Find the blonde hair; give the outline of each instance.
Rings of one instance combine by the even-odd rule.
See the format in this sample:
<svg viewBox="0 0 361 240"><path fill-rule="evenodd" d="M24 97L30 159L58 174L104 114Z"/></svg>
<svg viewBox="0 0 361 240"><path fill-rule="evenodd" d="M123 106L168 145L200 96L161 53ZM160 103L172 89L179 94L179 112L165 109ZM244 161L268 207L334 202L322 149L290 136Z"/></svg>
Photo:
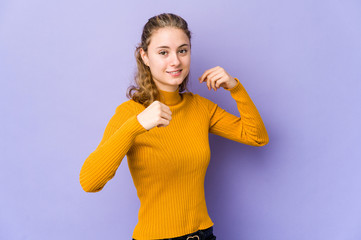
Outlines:
<svg viewBox="0 0 361 240"><path fill-rule="evenodd" d="M151 37L153 33L157 30L161 28L167 27L171 27L183 30L188 37L190 42L191 38L191 32L189 31L187 22L179 16L171 13L162 13L164 14L157 15L149 19L145 26L144 26L141 38L141 42L136 48L135 52L135 56L137 64L137 70L134 77L135 85L133 85L128 88L127 97L130 98L146 107L150 105L154 101L158 98L159 92L154 82L149 68L143 61L140 52L140 48L147 52ZM187 84L188 84L189 74L188 74L183 81L179 86L179 92L188 91Z"/></svg>

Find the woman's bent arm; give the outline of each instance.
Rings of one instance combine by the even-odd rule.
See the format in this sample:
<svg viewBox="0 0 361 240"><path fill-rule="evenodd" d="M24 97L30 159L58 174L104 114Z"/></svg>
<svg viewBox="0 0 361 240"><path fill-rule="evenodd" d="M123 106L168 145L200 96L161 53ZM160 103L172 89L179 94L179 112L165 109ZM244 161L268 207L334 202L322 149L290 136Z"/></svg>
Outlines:
<svg viewBox="0 0 361 240"><path fill-rule="evenodd" d="M244 144L255 146L264 146L269 142L269 138L265 126L259 113L256 107L249 96L246 91L237 78L235 78L238 83L231 89L225 89L230 91L232 98L236 101L238 110L240 114L240 118L234 115L229 113L214 103L209 105L210 113L210 125L209 132Z"/></svg>
<svg viewBox="0 0 361 240"><path fill-rule="evenodd" d="M147 131L138 121L136 114L132 113L131 109L122 109L122 104L117 109L117 111L108 124L105 130L103 138L98 147L88 156L83 165L80 172L80 183L84 191L89 192L96 192L101 190L105 185L115 174L122 160L130 148L136 136Z"/></svg>

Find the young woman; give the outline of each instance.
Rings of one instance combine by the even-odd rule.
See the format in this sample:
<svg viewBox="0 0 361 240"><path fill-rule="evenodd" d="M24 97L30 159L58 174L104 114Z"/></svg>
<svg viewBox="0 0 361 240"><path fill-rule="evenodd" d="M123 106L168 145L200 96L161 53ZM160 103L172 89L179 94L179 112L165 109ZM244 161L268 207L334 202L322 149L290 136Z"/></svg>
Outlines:
<svg viewBox="0 0 361 240"><path fill-rule="evenodd" d="M199 83L205 83L209 90L216 90L221 87L227 90L236 103L241 117L230 114L211 101L191 92L186 92L191 58L191 35L185 20L175 14L161 14L150 18L144 27L140 45L136 48L137 72L135 79L136 86L132 86L127 94L130 99L117 107L105 130L104 135L98 147L87 158L80 172L80 184L86 192L99 192L114 175L123 158L127 155L128 165L141 203L136 226L133 233L133 239L183 239L212 240L217 238L213 235L213 223L207 212L204 190L204 180L210 157L208 134L212 133L242 143L255 146L262 146L268 143L268 135L262 120L255 106L238 79L231 76L221 67L215 67L205 71L199 79Z"/></svg>

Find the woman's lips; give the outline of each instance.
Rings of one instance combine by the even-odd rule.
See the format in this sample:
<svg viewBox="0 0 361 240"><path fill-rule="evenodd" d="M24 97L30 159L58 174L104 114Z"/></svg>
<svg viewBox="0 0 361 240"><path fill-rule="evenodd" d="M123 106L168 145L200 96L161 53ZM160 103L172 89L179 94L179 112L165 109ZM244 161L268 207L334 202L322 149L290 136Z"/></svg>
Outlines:
<svg viewBox="0 0 361 240"><path fill-rule="evenodd" d="M182 71L182 69L178 69L180 70L170 71L165 71L172 76L176 76L175 77L180 75Z"/></svg>

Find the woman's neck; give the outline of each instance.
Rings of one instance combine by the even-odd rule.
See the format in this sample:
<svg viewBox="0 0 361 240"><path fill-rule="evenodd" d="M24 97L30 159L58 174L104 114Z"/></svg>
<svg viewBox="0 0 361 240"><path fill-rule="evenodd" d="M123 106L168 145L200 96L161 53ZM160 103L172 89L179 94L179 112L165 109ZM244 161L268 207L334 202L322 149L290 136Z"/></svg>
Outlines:
<svg viewBox="0 0 361 240"><path fill-rule="evenodd" d="M160 96L158 100L163 103L169 106L175 105L181 102L182 98L181 94L179 92L179 87L175 90L177 91L171 92L158 89Z"/></svg>

